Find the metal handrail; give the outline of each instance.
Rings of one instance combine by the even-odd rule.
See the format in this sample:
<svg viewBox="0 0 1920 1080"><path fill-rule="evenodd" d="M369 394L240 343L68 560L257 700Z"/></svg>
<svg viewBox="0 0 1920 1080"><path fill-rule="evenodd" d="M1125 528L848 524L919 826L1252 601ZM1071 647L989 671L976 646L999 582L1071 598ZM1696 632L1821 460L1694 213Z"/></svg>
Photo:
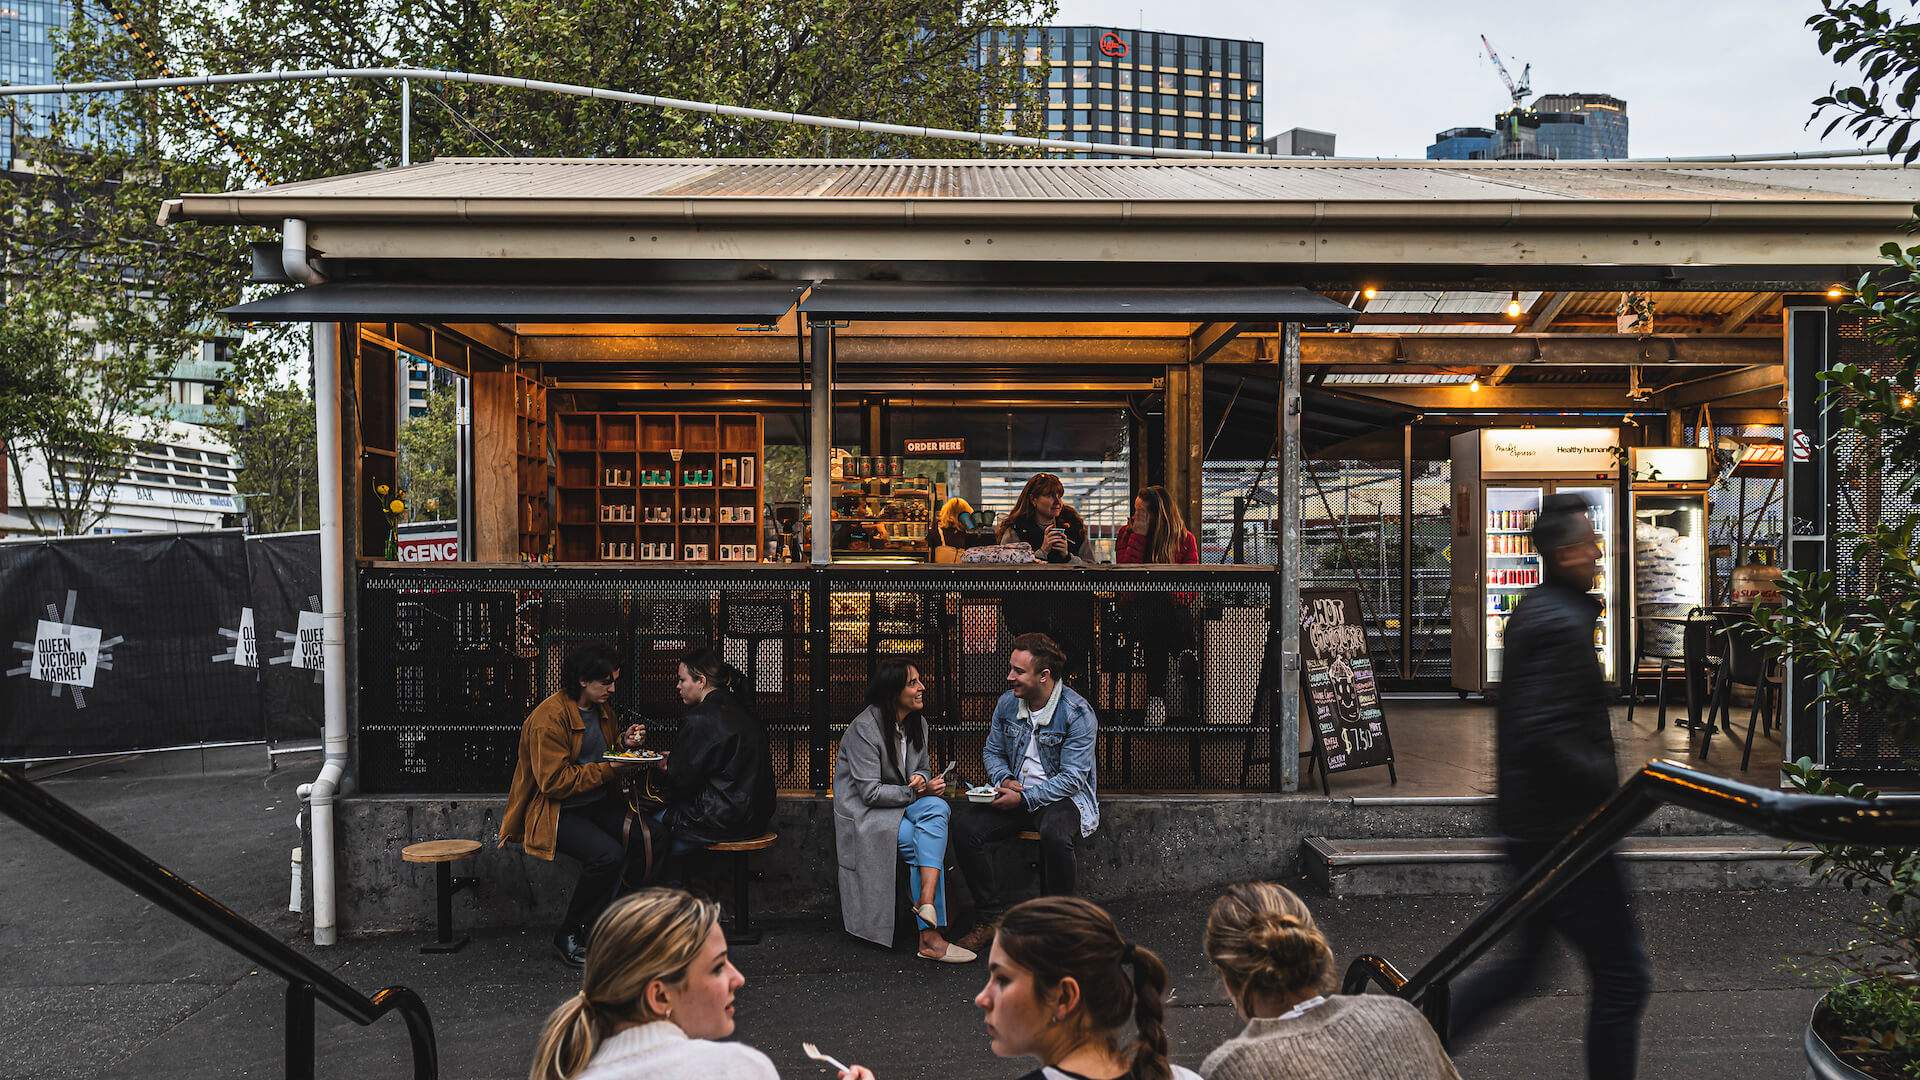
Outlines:
<svg viewBox="0 0 1920 1080"><path fill-rule="evenodd" d="M1379 956L1361 955L1349 966L1341 991L1362 994L1371 983L1418 1006L1444 1040L1448 1037L1450 983L1518 924L1538 912L1664 804L1681 806L1782 839L1813 843L1864 844L1875 846L1920 846L1920 806L1887 805L1859 799L1796 794L1747 785L1663 758L1649 761L1598 809L1409 978Z"/></svg>
<svg viewBox="0 0 1920 1080"><path fill-rule="evenodd" d="M367 997L337 976L48 793L16 769L0 767L0 810L36 833L266 970L286 980L286 1076L308 1080L314 1076L314 1001L319 1001L362 1026L371 1025L392 1011L405 1018L413 1055L415 1080L437 1080L437 1046L428 1009L418 994L403 986L386 987Z"/></svg>

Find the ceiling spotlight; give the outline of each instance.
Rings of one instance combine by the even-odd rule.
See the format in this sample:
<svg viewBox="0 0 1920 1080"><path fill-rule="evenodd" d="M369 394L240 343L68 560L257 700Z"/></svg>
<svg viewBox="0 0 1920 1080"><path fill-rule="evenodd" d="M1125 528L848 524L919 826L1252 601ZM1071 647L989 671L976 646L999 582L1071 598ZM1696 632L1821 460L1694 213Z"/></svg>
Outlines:
<svg viewBox="0 0 1920 1080"><path fill-rule="evenodd" d="M1361 290L1361 294L1364 299L1370 301L1376 299L1378 295L1378 290L1375 286L1367 285Z"/></svg>
<svg viewBox="0 0 1920 1080"><path fill-rule="evenodd" d="M1826 291L1826 297L1830 300L1838 300L1843 298L1845 294L1845 289L1840 285L1836 284L1828 287Z"/></svg>
<svg viewBox="0 0 1920 1080"><path fill-rule="evenodd" d="M1522 315L1522 309L1518 291L1514 290L1505 308L1505 313L1508 318L1517 319Z"/></svg>

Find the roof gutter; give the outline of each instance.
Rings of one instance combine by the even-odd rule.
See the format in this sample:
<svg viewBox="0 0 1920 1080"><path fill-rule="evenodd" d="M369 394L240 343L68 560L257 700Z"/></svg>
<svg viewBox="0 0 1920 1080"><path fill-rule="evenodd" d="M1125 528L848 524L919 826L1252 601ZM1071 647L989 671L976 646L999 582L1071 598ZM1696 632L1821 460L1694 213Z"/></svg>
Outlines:
<svg viewBox="0 0 1920 1080"><path fill-rule="evenodd" d="M1207 224L1384 227L1461 226L1691 226L1898 227L1912 222L1913 207L1907 202L1856 200L1755 201L1539 200L1473 201L1417 200L1290 201L965 199L911 198L769 198L735 197L603 199L376 198L204 194L166 201L159 222L275 225L293 217L313 223L438 223L663 224L696 225L772 223L919 225L1038 223L1080 225L1175 226Z"/></svg>

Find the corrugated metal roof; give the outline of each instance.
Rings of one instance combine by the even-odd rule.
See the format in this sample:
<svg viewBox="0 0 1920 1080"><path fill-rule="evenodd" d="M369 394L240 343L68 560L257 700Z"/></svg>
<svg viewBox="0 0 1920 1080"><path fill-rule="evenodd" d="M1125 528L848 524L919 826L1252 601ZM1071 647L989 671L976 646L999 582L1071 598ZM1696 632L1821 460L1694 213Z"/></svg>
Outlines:
<svg viewBox="0 0 1920 1080"><path fill-rule="evenodd" d="M1888 165L1709 166L1615 163L1440 162L1166 161L483 159L453 158L402 168L304 181L229 194L240 199L267 197L418 199L874 199L1136 201L1451 201L1912 202L1920 198L1920 170Z"/></svg>

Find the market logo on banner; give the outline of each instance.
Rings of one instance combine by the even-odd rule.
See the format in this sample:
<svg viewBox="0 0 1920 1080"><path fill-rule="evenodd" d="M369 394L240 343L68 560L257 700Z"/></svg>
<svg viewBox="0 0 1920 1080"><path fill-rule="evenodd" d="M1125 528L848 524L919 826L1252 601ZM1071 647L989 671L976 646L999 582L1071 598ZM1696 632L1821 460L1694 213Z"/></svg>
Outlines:
<svg viewBox="0 0 1920 1080"><path fill-rule="evenodd" d="M319 683L323 680L324 657L323 648L323 624L318 597L309 595L309 609L298 612L296 632L275 631L276 638L288 645L288 652L270 660L276 665L289 665L294 668L312 670L312 682Z"/></svg>
<svg viewBox="0 0 1920 1080"><path fill-rule="evenodd" d="M57 698L70 691L76 709L86 708L84 691L94 688L97 672L113 668L112 648L125 640L117 635L103 640L101 628L78 625L73 621L77 605L77 590L68 590L64 613L50 603L45 606L46 618L37 621L33 642L14 641L12 646L24 654L22 665L5 672L10 677L23 676L50 684L52 697Z"/></svg>
<svg viewBox="0 0 1920 1080"><path fill-rule="evenodd" d="M211 662L230 662L240 667L259 668L259 663L254 613L252 607L242 607L238 628L220 627L218 633L232 643L226 650L211 657Z"/></svg>

